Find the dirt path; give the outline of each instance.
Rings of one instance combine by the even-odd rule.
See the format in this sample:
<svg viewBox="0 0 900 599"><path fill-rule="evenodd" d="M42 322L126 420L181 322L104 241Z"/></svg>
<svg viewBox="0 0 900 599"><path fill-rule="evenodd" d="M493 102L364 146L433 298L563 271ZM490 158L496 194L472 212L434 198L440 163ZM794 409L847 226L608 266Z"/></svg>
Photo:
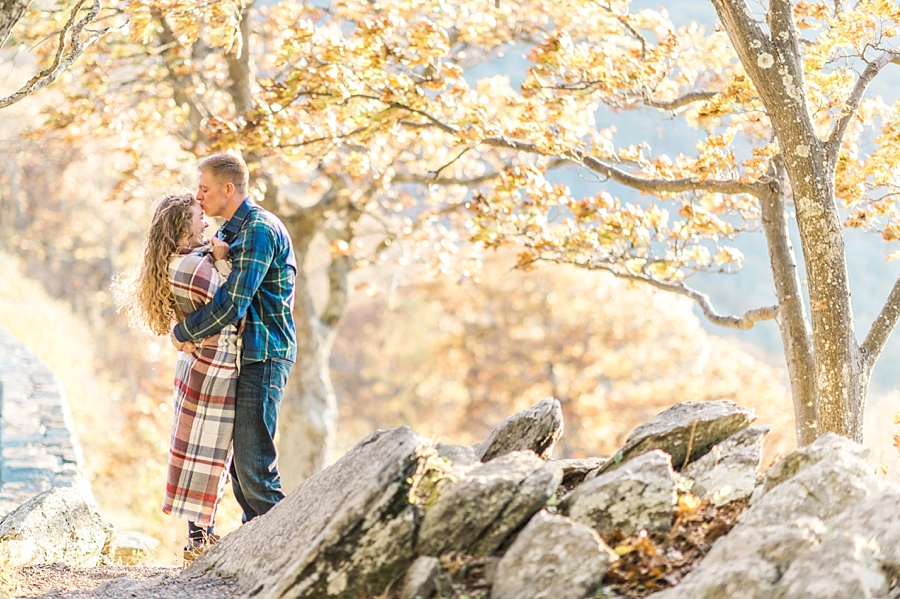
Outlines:
<svg viewBox="0 0 900 599"><path fill-rule="evenodd" d="M10 589L16 597L34 597L81 599L93 598L102 599L168 599L176 597L187 599L232 599L238 596L238 590L234 584L224 580L204 579L189 581L175 580L181 572L181 568L138 566L107 566L91 568L74 568L61 564L23 567L17 574L15 582Z"/></svg>

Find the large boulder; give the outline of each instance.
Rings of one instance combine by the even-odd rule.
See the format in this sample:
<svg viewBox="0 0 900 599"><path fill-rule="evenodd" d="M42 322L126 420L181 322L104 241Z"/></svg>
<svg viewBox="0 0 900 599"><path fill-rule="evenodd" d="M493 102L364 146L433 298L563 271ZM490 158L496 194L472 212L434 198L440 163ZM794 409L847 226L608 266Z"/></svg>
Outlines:
<svg viewBox="0 0 900 599"><path fill-rule="evenodd" d="M763 441L771 428L767 426L748 428L713 446L706 455L690 463L681 473L693 481L691 493L700 499L712 501L716 505L750 497L759 481L758 469L761 463Z"/></svg>
<svg viewBox="0 0 900 599"><path fill-rule="evenodd" d="M592 594L607 571L618 558L593 529L561 516L552 515L542 511L535 515L517 537L498 564L491 595L492 599L581 599Z"/></svg>
<svg viewBox="0 0 900 599"><path fill-rule="evenodd" d="M827 535L823 542L811 546L794 560L778 583L776 590L778 599L849 599L885 598L889 589L889 577L882 567L878 545L856 535L840 534L836 536Z"/></svg>
<svg viewBox="0 0 900 599"><path fill-rule="evenodd" d="M432 462L441 462L430 442L405 427L374 432L336 463L306 480L291 494L268 513L251 521L204 552L181 576L186 579L208 576L234 578L242 592L258 599L295 598L336 598L355 599L365 594L378 595L403 575L415 558L414 550L417 508L409 499L416 493L410 487L412 480L428 480L427 472Z"/></svg>
<svg viewBox="0 0 900 599"><path fill-rule="evenodd" d="M49 490L34 497L7 515L0 523L0 569L7 571L26 565L60 563L78 567L90 567L110 563L114 545L114 528L103 519L96 506L88 502L82 493L74 487L64 487Z"/></svg>
<svg viewBox="0 0 900 599"><path fill-rule="evenodd" d="M842 457L854 457L864 461L869 455L869 449L848 439L832 433L825 433L814 442L797 450L773 464L766 472L762 484L754 495L758 497L785 481L790 479L805 469L818 463L823 460L836 460Z"/></svg>
<svg viewBox="0 0 900 599"><path fill-rule="evenodd" d="M501 424L494 428L488 438L472 447L476 455L481 461L486 462L514 451L531 450L543 458L548 458L554 445L563 434L563 420L561 406L557 399L549 397L532 407L506 418Z"/></svg>
<svg viewBox="0 0 900 599"><path fill-rule="evenodd" d="M545 505L556 490L562 478L562 470L553 463L544 462L533 451L519 451L502 456L469 471L456 483L446 487L431 507L426 510L419 533L417 551L423 555L439 556L449 552L459 552L476 556L485 556L494 553L507 539Z"/></svg>
<svg viewBox="0 0 900 599"><path fill-rule="evenodd" d="M807 447L785 458L779 467L772 466L769 490L760 488L754 495L752 504L729 534L718 540L704 560L675 587L651 596L655 599L692 599L696 597L740 599L782 599L807 597L852 598L885 596L889 571L894 571L894 556L900 555L900 533L896 532L900 517L900 491L881 480L863 457L867 453L862 446L833 435L825 435Z"/></svg>
<svg viewBox="0 0 900 599"><path fill-rule="evenodd" d="M712 400L714 401L685 402L674 405L635 429L627 439L625 444L614 457L599 468L599 473L611 470L635 457L656 449L664 451L671 456L673 468L680 471L686 464L703 456L712 446L745 429L756 419L754 411L740 406L729 400Z"/></svg>
<svg viewBox="0 0 900 599"><path fill-rule="evenodd" d="M659 450L654 450L637 457L615 470L586 481L563 499L559 507L571 518L594 528L603 533L619 529L627 535L636 533L643 529L665 531L671 528L676 500L676 483L669 455Z"/></svg>

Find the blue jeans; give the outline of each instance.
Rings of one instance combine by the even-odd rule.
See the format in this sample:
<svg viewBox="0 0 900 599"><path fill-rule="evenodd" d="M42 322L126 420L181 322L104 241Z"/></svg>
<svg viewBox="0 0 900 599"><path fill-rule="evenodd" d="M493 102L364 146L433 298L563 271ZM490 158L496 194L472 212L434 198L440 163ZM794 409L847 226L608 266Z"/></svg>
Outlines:
<svg viewBox="0 0 900 599"><path fill-rule="evenodd" d="M274 438L279 410L287 379L292 367L292 363L279 359L268 360L242 365L237 384L234 432L234 457L230 470L234 495L244 513L242 520L246 522L267 512L284 497L277 467L277 459Z"/></svg>

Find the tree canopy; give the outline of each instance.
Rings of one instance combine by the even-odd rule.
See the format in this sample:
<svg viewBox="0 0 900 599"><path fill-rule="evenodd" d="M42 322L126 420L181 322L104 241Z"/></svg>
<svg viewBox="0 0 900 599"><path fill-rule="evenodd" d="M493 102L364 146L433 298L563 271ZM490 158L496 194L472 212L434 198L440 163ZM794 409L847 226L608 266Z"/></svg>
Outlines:
<svg viewBox="0 0 900 599"><path fill-rule="evenodd" d="M357 245L378 255L404 236L431 243L439 258L455 251L454 230L478 250L514 245L522 268L549 261L602 271L691 297L711 322L744 329L763 319L776 319L784 342L800 442L829 430L858 438L871 369L900 314L898 285L861 345L856 340L842 233L844 225L874 230L893 242L899 233L894 195L898 109L865 92L878 73L900 59L895 47L900 11L888 1L864 0L856 4L777 0L754 9L740 0L712 0L719 20L715 27L673 25L664 10L639 9L624 1L568 0L511 2L418 0L337 1L325 8L288 0L264 7L224 0L200 6L180 0L141 0L108 5L98 18L129 19L127 26L98 40L80 63L82 72L65 105L47 108L45 131L115 136L129 161L118 195L131 196L154 175L176 175L178 162L221 148L242 151L253 165L255 191L285 216L303 254L313 236L325 234L333 247L329 302L316 314L308 301L299 320L312 323L310 364L320 359L347 300L346 274L359 259ZM740 267L742 256L729 242L743 231L764 229L774 279L776 303L736 315L723 314L687 281L695 271L728 272ZM699 134L678 153L662 154L646 143L620 146L614 127L597 124L598 110L611 115L633 110L683 122ZM558 172L571 167L597 183L593 194L573 194ZM796 217L807 284L805 291L787 228ZM325 375L321 387L315 410L334 413ZM618 197L623 186L644 194L637 201ZM528 64L502 58L524 54Z"/></svg>

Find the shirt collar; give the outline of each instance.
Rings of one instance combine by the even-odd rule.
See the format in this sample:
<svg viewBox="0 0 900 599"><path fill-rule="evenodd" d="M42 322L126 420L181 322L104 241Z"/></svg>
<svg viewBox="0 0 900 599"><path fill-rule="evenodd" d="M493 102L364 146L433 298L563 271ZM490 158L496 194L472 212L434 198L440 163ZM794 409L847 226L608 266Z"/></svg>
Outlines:
<svg viewBox="0 0 900 599"><path fill-rule="evenodd" d="M191 248L181 247L176 248L174 252L175 255L202 254L201 255L211 252L211 247L208 242L207 242L200 246Z"/></svg>
<svg viewBox="0 0 900 599"><path fill-rule="evenodd" d="M222 227L223 231L233 235L240 231L253 205L253 202L248 196L237 209L233 215Z"/></svg>

